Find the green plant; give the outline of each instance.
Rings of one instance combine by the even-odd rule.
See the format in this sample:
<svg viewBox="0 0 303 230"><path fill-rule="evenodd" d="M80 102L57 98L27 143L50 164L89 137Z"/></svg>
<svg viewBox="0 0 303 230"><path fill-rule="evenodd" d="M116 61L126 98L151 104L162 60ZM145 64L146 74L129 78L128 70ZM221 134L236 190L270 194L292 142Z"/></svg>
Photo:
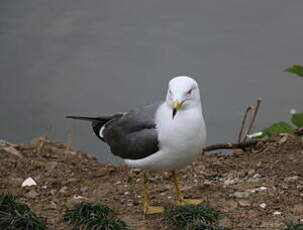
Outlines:
<svg viewBox="0 0 303 230"><path fill-rule="evenodd" d="M31 211L28 211L21 213L16 210L15 211L8 213L5 214L0 217L0 229L5 230L45 230L46 226L44 220Z"/></svg>
<svg viewBox="0 0 303 230"><path fill-rule="evenodd" d="M299 65L293 65L293 66L286 69L283 71L286 72L293 73L297 75L302 77L303 75L303 66Z"/></svg>
<svg viewBox="0 0 303 230"><path fill-rule="evenodd" d="M94 230L129 230L129 229L125 222L121 220L114 218L103 218L99 216L93 216L89 218L84 220L82 226L83 224L83 229Z"/></svg>
<svg viewBox="0 0 303 230"><path fill-rule="evenodd" d="M68 223L72 225L74 230L78 230L82 229L89 230L129 230L129 229L124 221L118 219L112 209L104 205L96 203L90 202L82 202L75 205L71 208L66 210L63 216L63 221Z"/></svg>
<svg viewBox="0 0 303 230"><path fill-rule="evenodd" d="M303 225L302 223L298 223L290 222L288 223L287 223L285 228L281 228L280 230L303 230Z"/></svg>
<svg viewBox="0 0 303 230"><path fill-rule="evenodd" d="M98 216L102 218L105 218L110 215L113 216L114 214L113 210L108 207L104 205L90 202L82 202L75 205L71 208L66 210L63 216L63 221L69 223L77 224L81 224L83 220L87 219L94 216Z"/></svg>
<svg viewBox="0 0 303 230"><path fill-rule="evenodd" d="M272 134L281 133L290 133L294 131L295 129L295 127L286 122L277 122L266 128L261 131L263 133L257 138L261 138L272 135ZM295 113L297 114L293 114L291 118L291 122L298 128L299 128L303 127L303 113Z"/></svg>
<svg viewBox="0 0 303 230"><path fill-rule="evenodd" d="M186 230L229 230L231 229L222 226L218 226L210 225L204 223L198 222L194 223L192 223L187 225L185 229Z"/></svg>
<svg viewBox="0 0 303 230"><path fill-rule="evenodd" d="M175 229L180 229L189 230L198 229L193 227L199 225L203 226L202 225L208 226L208 230L209 228L210 230L212 225L214 227L221 215L220 213L208 205L206 204L201 204L197 205L191 205L173 206L167 209L164 214L164 219L169 225L174 226L177 228Z"/></svg>
<svg viewBox="0 0 303 230"><path fill-rule="evenodd" d="M15 210L17 210L21 213L23 213L29 211L30 211L30 209L26 204L20 203L16 201L14 196L13 195L9 193L5 193L5 194L0 195L0 212L4 212L9 213Z"/></svg>
<svg viewBox="0 0 303 230"><path fill-rule="evenodd" d="M33 212L30 209L26 204L20 203L16 201L14 196L8 193L0 195L0 229L3 230L45 230L46 227L44 219L38 216Z"/></svg>

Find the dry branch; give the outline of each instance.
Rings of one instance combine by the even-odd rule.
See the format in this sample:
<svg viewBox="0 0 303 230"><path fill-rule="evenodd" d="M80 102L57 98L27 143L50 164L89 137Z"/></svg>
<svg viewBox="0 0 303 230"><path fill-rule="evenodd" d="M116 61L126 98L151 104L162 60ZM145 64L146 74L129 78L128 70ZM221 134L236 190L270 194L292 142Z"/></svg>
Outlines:
<svg viewBox="0 0 303 230"><path fill-rule="evenodd" d="M249 112L254 108L251 106L247 107L247 108L243 117L243 118L239 134L238 139L239 144L243 139L244 139L243 134L245 126L248 116Z"/></svg>
<svg viewBox="0 0 303 230"><path fill-rule="evenodd" d="M249 147L255 146L258 142L264 142L263 138L258 140L251 140L244 142L236 143L232 143L216 144L207 146L202 150L205 152L221 149L243 149Z"/></svg>
<svg viewBox="0 0 303 230"><path fill-rule="evenodd" d="M249 124L248 127L248 128L243 138L244 138L243 141L246 141L247 137L247 136L250 132L252 128L256 118L261 102L261 101L260 97L257 101L256 107L255 105L253 108L253 112L252 119L251 119Z"/></svg>

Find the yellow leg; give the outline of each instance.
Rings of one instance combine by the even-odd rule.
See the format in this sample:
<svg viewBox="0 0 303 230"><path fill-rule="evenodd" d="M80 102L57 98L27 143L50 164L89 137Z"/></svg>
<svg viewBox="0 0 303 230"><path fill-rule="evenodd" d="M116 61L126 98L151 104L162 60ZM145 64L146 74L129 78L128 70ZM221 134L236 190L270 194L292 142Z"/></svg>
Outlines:
<svg viewBox="0 0 303 230"><path fill-rule="evenodd" d="M142 192L143 204L144 214L153 214L160 213L164 211L164 208L160 206L151 206L149 205L149 201L147 185L147 177L145 172L143 172L142 179Z"/></svg>
<svg viewBox="0 0 303 230"><path fill-rule="evenodd" d="M175 169L174 171L173 169L172 174L174 183L176 190L176 197L177 205L182 205L191 204L195 205L199 204L204 200L196 199L184 199L183 193L181 191L179 183Z"/></svg>

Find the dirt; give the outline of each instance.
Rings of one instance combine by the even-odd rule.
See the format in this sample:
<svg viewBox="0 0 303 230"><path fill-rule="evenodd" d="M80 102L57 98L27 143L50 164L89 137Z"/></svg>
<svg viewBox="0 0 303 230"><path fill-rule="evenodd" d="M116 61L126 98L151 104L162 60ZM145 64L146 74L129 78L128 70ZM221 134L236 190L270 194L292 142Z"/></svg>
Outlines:
<svg viewBox="0 0 303 230"><path fill-rule="evenodd" d="M18 200L26 203L37 213L46 218L48 227L53 230L70 229L60 219L65 209L80 201L96 201L107 205L116 211L123 220L134 230L170 229L162 220L162 214L144 216L142 210L142 203L140 193L140 170L127 168L126 166L99 163L88 154L74 150L61 143L41 137L25 144L15 145L4 141L0 142L0 192L8 191L14 194ZM182 181L184 194L191 198L201 198L226 215L221 221L222 225L235 229L274 229L280 227L288 220L303 220L303 137L290 134L280 134L270 138L271 142L259 144L249 151L238 150L230 155L215 154L208 156L203 156L191 165L179 172ZM174 189L171 176L168 172L163 173L150 173L149 178L149 187L151 199L153 204L169 205L174 203ZM36 182L37 186L21 187L22 181L31 176Z"/></svg>

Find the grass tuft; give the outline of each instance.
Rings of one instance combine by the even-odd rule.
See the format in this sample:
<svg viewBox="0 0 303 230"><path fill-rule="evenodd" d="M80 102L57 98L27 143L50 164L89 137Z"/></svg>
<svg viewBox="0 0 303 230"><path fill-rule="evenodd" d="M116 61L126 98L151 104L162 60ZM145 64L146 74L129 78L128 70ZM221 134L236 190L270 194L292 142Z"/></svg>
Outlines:
<svg viewBox="0 0 303 230"><path fill-rule="evenodd" d="M303 225L302 223L298 223L290 222L288 223L287 223L285 228L281 228L280 230L303 230Z"/></svg>
<svg viewBox="0 0 303 230"><path fill-rule="evenodd" d="M82 202L75 205L71 208L66 210L63 216L63 221L68 223L77 224L81 224L83 220L88 219L91 217L98 216L102 218L105 218L109 216L113 216L115 215L113 211L113 210L106 206L101 204L89 202Z"/></svg>
<svg viewBox="0 0 303 230"><path fill-rule="evenodd" d="M45 222L43 218L38 216L33 212L30 209L26 204L20 203L16 201L13 195L7 193L0 195L0 229L3 230L45 230L46 228Z"/></svg>
<svg viewBox="0 0 303 230"><path fill-rule="evenodd" d="M169 224L180 228L185 229L188 224L199 223L203 223L209 225L211 225L216 224L221 215L220 213L208 205L206 204L200 204L198 205L191 205L173 206L167 209L164 214L164 220Z"/></svg>
<svg viewBox="0 0 303 230"><path fill-rule="evenodd" d="M114 218L103 218L99 216L93 216L83 221L83 229L94 230L129 230L128 226L127 225L124 221Z"/></svg>
<svg viewBox="0 0 303 230"><path fill-rule="evenodd" d="M186 230L228 230L230 229L222 226L211 225L200 222L195 222L197 223L191 223L185 226L187 227L183 228Z"/></svg>
<svg viewBox="0 0 303 230"><path fill-rule="evenodd" d="M86 230L129 230L125 222L116 218L116 215L113 210L106 206L101 204L90 202L82 202L75 205L71 208L66 210L63 216L63 221L73 225L73 230L85 229Z"/></svg>
<svg viewBox="0 0 303 230"><path fill-rule="evenodd" d="M29 211L30 211L30 209L26 204L20 203L16 201L14 196L13 195L9 193L5 193L5 194L0 195L0 212L2 212L9 213L14 211L15 210L16 210L21 213L23 213Z"/></svg>

